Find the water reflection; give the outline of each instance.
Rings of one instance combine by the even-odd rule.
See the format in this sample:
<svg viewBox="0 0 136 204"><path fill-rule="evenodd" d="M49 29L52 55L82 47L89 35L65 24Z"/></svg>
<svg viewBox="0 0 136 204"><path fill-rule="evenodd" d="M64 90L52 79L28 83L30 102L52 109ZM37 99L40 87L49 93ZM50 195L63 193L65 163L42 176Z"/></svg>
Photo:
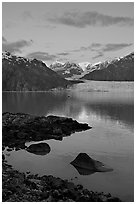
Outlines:
<svg viewBox="0 0 136 204"><path fill-rule="evenodd" d="M79 174L85 176L86 175L90 175L95 173L97 172L92 170L79 167L73 165Z"/></svg>
<svg viewBox="0 0 136 204"><path fill-rule="evenodd" d="M91 116L97 117L103 120L112 120L125 125L126 126L131 129L133 129L134 119L134 115L133 92L130 96L128 93L124 94L112 94L107 92L103 93L96 92L96 93L81 92L73 93L66 91L62 91L64 92L60 92L52 93L54 92L40 93L3 93L3 102L2 106L3 108L3 112L7 111L12 112L22 112L37 115L46 115L50 114L63 115L68 117L72 117L76 119L81 117L87 118Z"/></svg>
<svg viewBox="0 0 136 204"><path fill-rule="evenodd" d="M65 93L61 94L57 94L49 92L43 93L29 92L31 93L28 92L24 93L4 93L2 94L3 98L2 100L3 102L2 106L3 108L3 113L4 111L19 112L23 112L36 115L47 115L50 110L58 109L58 108L60 109L63 105L67 98L67 94Z"/></svg>
<svg viewBox="0 0 136 204"><path fill-rule="evenodd" d="M77 157L69 164L72 164L73 165L80 175L90 175L95 173L96 172L106 172L113 171L113 169L105 166L102 162L97 161L88 156L88 154L84 153L79 153Z"/></svg>

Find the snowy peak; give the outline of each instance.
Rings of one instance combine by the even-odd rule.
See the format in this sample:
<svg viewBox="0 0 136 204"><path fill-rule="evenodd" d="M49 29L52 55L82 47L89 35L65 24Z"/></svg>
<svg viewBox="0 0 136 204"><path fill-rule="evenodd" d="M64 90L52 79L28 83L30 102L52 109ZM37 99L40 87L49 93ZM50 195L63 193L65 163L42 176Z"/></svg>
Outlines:
<svg viewBox="0 0 136 204"><path fill-rule="evenodd" d="M50 65L51 70L52 69L54 69L62 67L65 63L58 61L56 61L54 62Z"/></svg>
<svg viewBox="0 0 136 204"><path fill-rule="evenodd" d="M63 63L59 62L55 63L57 62L51 64L50 67L51 69L55 71L60 75L65 78L73 78L78 75L82 75L81 74L83 71L79 64L71 62L67 61L69 62Z"/></svg>
<svg viewBox="0 0 136 204"><path fill-rule="evenodd" d="M74 68L77 69L75 68L79 69L80 69L80 68L79 64L71 62L67 62L64 64L64 68L68 69L70 68Z"/></svg>
<svg viewBox="0 0 136 204"><path fill-rule="evenodd" d="M69 78L70 77L74 78L78 78L83 76L87 74L96 70L101 70L106 68L111 64L115 64L120 62L122 63L129 60L129 61L133 61L134 59L134 52L133 52L128 55L121 57L104 61L102 62L97 62L92 64L89 62L82 62L78 63L70 62L62 63L57 61L51 64L50 67L51 69L55 71L59 74L65 78Z"/></svg>
<svg viewBox="0 0 136 204"><path fill-rule="evenodd" d="M71 83L61 77L55 72L47 67L46 64L39 60L35 59L27 59L23 57L12 55L8 52L4 52L3 54L2 52L2 85L3 91L42 91L49 90L53 88L61 87L65 87Z"/></svg>
<svg viewBox="0 0 136 204"><path fill-rule="evenodd" d="M83 77L81 78L90 80L107 81L134 81L134 53L130 53L130 54L123 57L116 58L112 60L106 61L102 63L97 64L94 66L92 67L95 68Z"/></svg>
<svg viewBox="0 0 136 204"><path fill-rule="evenodd" d="M29 67L30 65L37 66L39 64L41 64L47 67L45 63L39 60L35 59L29 59L27 58L14 55L13 55L9 52L6 51L2 53L2 61L5 62L3 61L8 61L8 64L16 65L20 65L26 67L24 66Z"/></svg>
<svg viewBox="0 0 136 204"><path fill-rule="evenodd" d="M131 53L125 56L113 59L107 60L102 62L98 62L93 64L89 64L86 69L87 71L91 72L95 70L99 70L107 68L110 64L114 64L119 63L119 62L124 63L129 61L130 62L134 60L134 52Z"/></svg>
<svg viewBox="0 0 136 204"><path fill-rule="evenodd" d="M86 70L89 64L91 66L90 62L83 62L79 63L79 64L83 71L87 71Z"/></svg>

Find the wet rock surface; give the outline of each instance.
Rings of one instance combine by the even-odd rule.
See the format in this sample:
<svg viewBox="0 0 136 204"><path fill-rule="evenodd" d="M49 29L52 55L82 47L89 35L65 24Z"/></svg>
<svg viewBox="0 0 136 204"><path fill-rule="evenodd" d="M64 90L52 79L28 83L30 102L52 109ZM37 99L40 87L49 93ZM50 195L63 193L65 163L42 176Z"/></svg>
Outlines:
<svg viewBox="0 0 136 204"><path fill-rule="evenodd" d="M19 172L16 170L12 169L12 167L6 163L5 159L3 157L2 167L3 165L3 171L2 177L3 183L2 188L3 186L2 195L2 201L5 202L75 202L118 202L122 201L120 199L116 197L112 197L111 194L104 194L102 191L101 193L90 191L86 189L84 189L82 185L76 185L66 180L62 180L62 179L51 176L45 176L47 175L42 176L27 174Z"/></svg>
<svg viewBox="0 0 136 204"><path fill-rule="evenodd" d="M44 155L48 154L51 150L49 145L46 143L39 143L37 144L33 144L29 146L26 150L31 153L38 155Z"/></svg>
<svg viewBox="0 0 136 204"><path fill-rule="evenodd" d="M101 162L95 160L90 157L85 153L80 153L71 163L77 170L80 175L88 175L92 174L96 172L106 172L113 171L113 169L109 167L108 167Z"/></svg>
<svg viewBox="0 0 136 204"><path fill-rule="evenodd" d="M40 141L48 139L52 139L61 140L64 138L62 137L68 136L75 132L90 129L91 127L86 124L79 123L71 118L62 117L56 116L51 115L46 117L44 116L35 116L27 114L21 113L12 113L6 112L2 114L2 134L3 140L2 138L3 147L7 146L10 148L24 149L26 148L25 143L25 142L30 141Z"/></svg>

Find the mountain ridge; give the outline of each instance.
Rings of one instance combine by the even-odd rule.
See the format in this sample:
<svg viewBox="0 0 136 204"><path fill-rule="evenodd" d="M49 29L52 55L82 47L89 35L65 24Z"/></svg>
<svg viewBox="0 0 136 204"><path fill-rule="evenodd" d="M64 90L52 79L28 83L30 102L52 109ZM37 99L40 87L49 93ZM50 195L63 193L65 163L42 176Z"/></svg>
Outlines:
<svg viewBox="0 0 136 204"><path fill-rule="evenodd" d="M5 91L44 91L56 88L63 87L67 87L70 83L70 82L63 78L55 72L48 67L47 68L46 64L39 60L35 59L29 59L22 57L12 55L8 52L3 52L2 55L2 90Z"/></svg>
<svg viewBox="0 0 136 204"><path fill-rule="evenodd" d="M127 56L133 56L134 54L134 52L131 52L131 53L124 56L108 60L107 60L100 62L93 63L93 64L89 62L79 62L81 63L68 62L64 63L60 62L55 62L50 65L50 68L55 71L61 76L65 78L75 78L73 79L79 78L77 79L81 78L83 79L86 75L92 72L97 70L101 70L106 68L111 64L115 64L121 60L122 62L122 59L127 58Z"/></svg>
<svg viewBox="0 0 136 204"><path fill-rule="evenodd" d="M108 61L103 63L97 64L95 69L91 72L90 72L82 77L80 78L83 79L91 80L106 81L134 81L134 52L131 52L131 53L123 57L122 57Z"/></svg>
<svg viewBox="0 0 136 204"><path fill-rule="evenodd" d="M54 71L55 71L61 76L65 78L69 78L69 77L71 78L77 76L75 75L80 75L84 72L83 71L82 69L78 63L70 62L69 61L65 63L64 64L59 62L60 63L55 63L50 65L50 68Z"/></svg>

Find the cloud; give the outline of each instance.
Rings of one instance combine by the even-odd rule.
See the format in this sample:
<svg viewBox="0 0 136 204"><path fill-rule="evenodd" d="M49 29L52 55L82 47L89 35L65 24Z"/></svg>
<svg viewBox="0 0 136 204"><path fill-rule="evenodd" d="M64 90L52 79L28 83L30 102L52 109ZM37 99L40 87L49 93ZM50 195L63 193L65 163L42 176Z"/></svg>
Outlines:
<svg viewBox="0 0 136 204"><path fill-rule="evenodd" d="M90 50L91 51L95 51L99 49L102 45L101 43L93 43L88 46L82 46L78 49L70 50L73 52L87 51Z"/></svg>
<svg viewBox="0 0 136 204"><path fill-rule="evenodd" d="M78 49L71 50L70 52L77 52L91 50L92 49L91 45L89 46L85 46L87 47L83 46Z"/></svg>
<svg viewBox="0 0 136 204"><path fill-rule="evenodd" d="M3 30L7 29L11 29L17 26L17 23L13 21L10 20L6 21L6 22L2 24L2 28Z"/></svg>
<svg viewBox="0 0 136 204"><path fill-rule="evenodd" d="M35 25L34 26L34 27L41 28L45 29L43 28L47 29L52 30L56 28L56 26L55 25L41 24L42 25L37 24Z"/></svg>
<svg viewBox="0 0 136 204"><path fill-rule="evenodd" d="M84 47L86 46L83 46L78 49L72 50L72 52L88 51L95 52L100 52L98 53L102 52L100 53L105 52L114 51L121 50L121 49L134 45L131 43L112 43L104 44L96 43L92 43L91 45Z"/></svg>
<svg viewBox="0 0 136 204"><path fill-rule="evenodd" d="M12 53L16 53L17 52L21 53L21 49L27 46L30 46L32 44L32 40L30 41L22 40L14 42L8 42L3 36L2 39L2 51L8 51Z"/></svg>
<svg viewBox="0 0 136 204"><path fill-rule="evenodd" d="M95 43L95 42L93 43L88 46L83 46L78 49L72 50L69 52L83 52L85 53L86 51L91 53L92 52L96 54L94 55L96 56L92 57L92 59L96 59L105 55L103 54L106 52L113 52L129 47L133 45L133 43L106 43L108 44Z"/></svg>
<svg viewBox="0 0 136 204"><path fill-rule="evenodd" d="M93 57L92 58L92 59L96 59L105 55L103 54L106 52L110 52L117 51L130 46L134 44L131 43L127 44L127 43L113 44L115 43L111 44L113 43L109 44L111 43L103 45L102 46L101 44L100 49L96 50L97 55Z"/></svg>
<svg viewBox="0 0 136 204"><path fill-rule="evenodd" d="M38 51L40 52L33 52L27 55L26 57L31 58L35 58L40 60L45 61L55 60L56 58L56 56L54 55L50 55L50 54L46 52L42 52Z"/></svg>
<svg viewBox="0 0 136 204"><path fill-rule="evenodd" d="M2 36L2 43L8 42L7 41L5 38L5 37Z"/></svg>
<svg viewBox="0 0 136 204"><path fill-rule="evenodd" d="M84 13L79 12L75 11L76 12L65 12L64 14L57 16L59 15L55 15L51 17L48 17L47 20L54 23L68 25L68 26L72 26L80 28L83 28L87 26L109 26L113 25L122 26L133 26L134 22L133 18L127 17L118 17L106 15L99 13L95 11L84 12Z"/></svg>
<svg viewBox="0 0 136 204"><path fill-rule="evenodd" d="M92 43L91 46L93 48L97 48L101 46L103 44L97 43Z"/></svg>
<svg viewBox="0 0 136 204"><path fill-rule="evenodd" d="M22 14L22 18L24 21L28 20L33 19L33 17L30 12L31 11L24 11Z"/></svg>
<svg viewBox="0 0 136 204"><path fill-rule="evenodd" d="M61 52L63 53L58 53L58 55L62 56L66 56L70 54L67 52Z"/></svg>
<svg viewBox="0 0 136 204"><path fill-rule="evenodd" d="M94 59L96 59L105 55L101 52L97 52L99 53L95 56L91 58Z"/></svg>
<svg viewBox="0 0 136 204"><path fill-rule="evenodd" d="M128 47L132 45L132 43L127 44L129 43L122 43L120 44L106 44L102 50L102 51L106 52L109 51L115 51L120 50L124 48Z"/></svg>

